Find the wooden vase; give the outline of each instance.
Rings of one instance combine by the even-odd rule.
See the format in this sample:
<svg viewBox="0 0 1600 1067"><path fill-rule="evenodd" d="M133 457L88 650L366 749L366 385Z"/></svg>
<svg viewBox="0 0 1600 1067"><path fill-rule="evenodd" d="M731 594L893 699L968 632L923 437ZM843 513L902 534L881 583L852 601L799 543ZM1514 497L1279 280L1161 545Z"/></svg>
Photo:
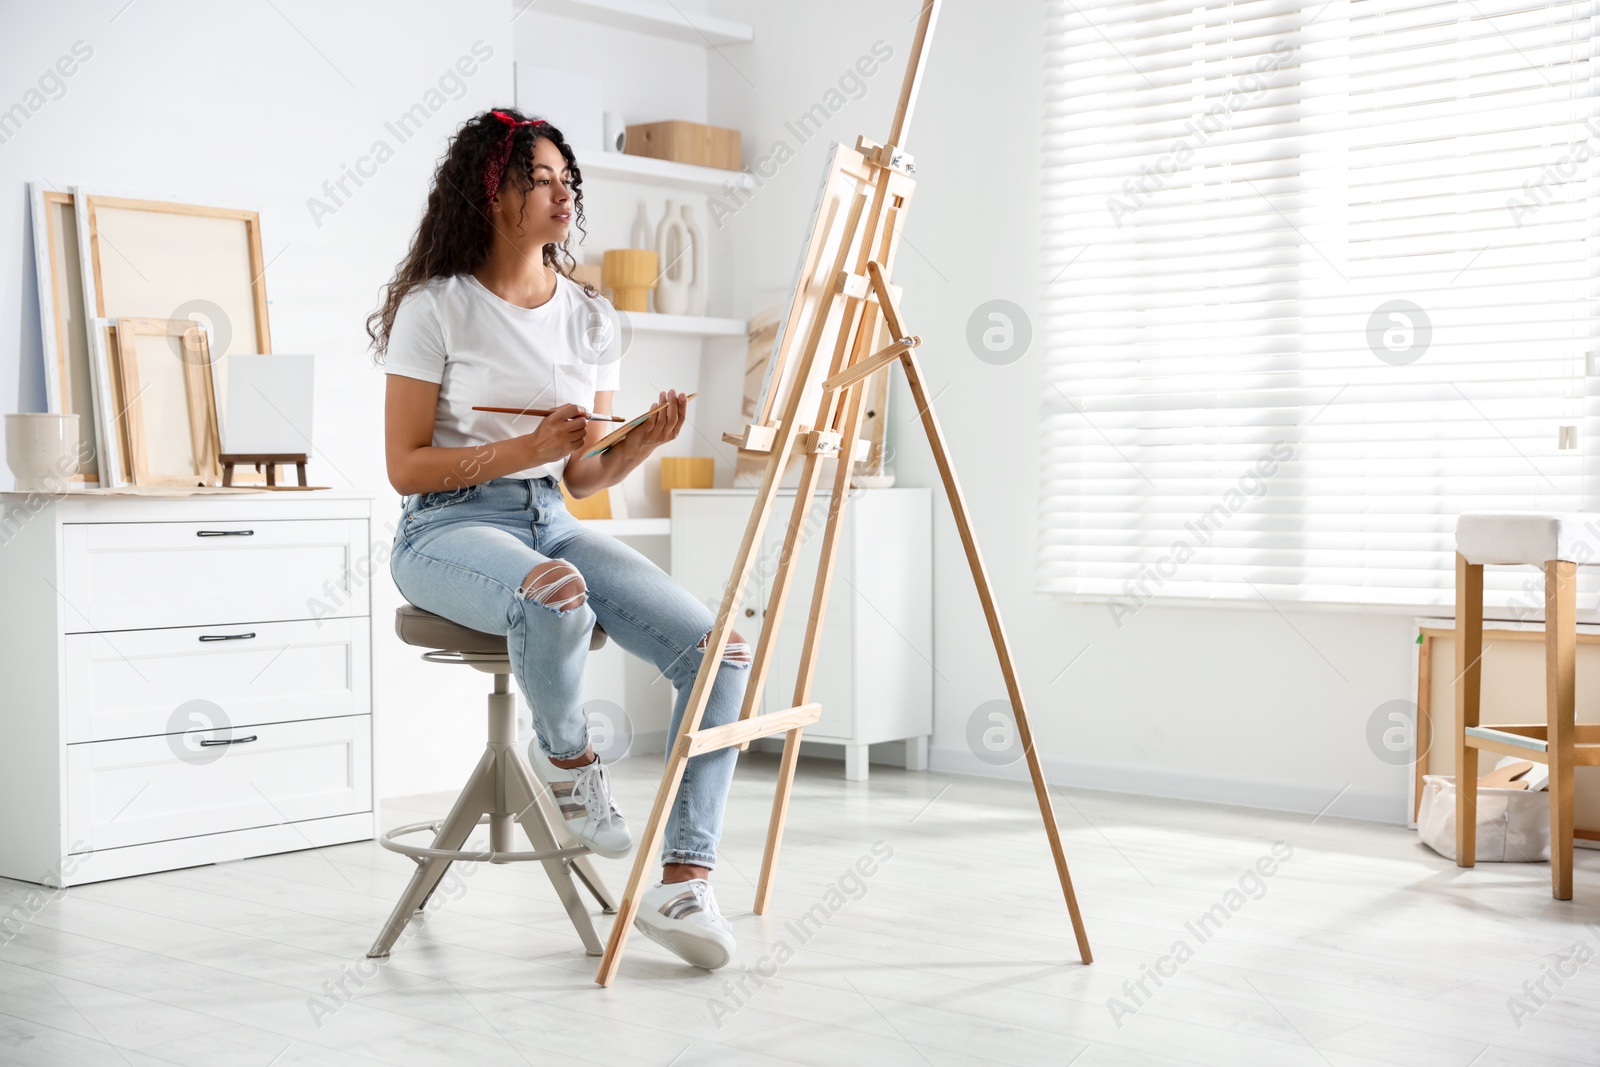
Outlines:
<svg viewBox="0 0 1600 1067"><path fill-rule="evenodd" d="M707 456L663 456L660 461L660 482L662 490L667 494L670 515L671 491L676 488L714 488L714 458Z"/></svg>
<svg viewBox="0 0 1600 1067"><path fill-rule="evenodd" d="M613 291L613 305L618 311L647 312L649 291L656 286L659 273L659 259L656 251L648 249L613 249L605 251L603 262L603 277L605 286Z"/></svg>

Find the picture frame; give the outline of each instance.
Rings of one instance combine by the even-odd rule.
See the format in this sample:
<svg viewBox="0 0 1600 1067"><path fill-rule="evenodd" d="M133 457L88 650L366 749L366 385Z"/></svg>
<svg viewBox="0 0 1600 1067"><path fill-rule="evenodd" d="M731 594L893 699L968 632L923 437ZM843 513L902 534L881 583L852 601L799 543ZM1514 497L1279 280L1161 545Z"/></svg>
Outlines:
<svg viewBox="0 0 1600 1067"><path fill-rule="evenodd" d="M117 321L118 369L124 398L130 470L134 486L214 486L221 480L220 449L207 331L192 320L124 317Z"/></svg>
<svg viewBox="0 0 1600 1067"><path fill-rule="evenodd" d="M103 484L99 421L84 304L73 193L36 180L28 184L39 307L47 412L62 414L78 414L82 446L79 469L71 475L72 482L88 486Z"/></svg>
<svg viewBox="0 0 1600 1067"><path fill-rule="evenodd" d="M91 374L95 388L96 429L102 457L100 485L110 488L134 485L115 326L119 318L193 319L207 328L210 359L236 352L271 353L271 344L260 219L254 210L210 206L107 191L94 187L72 186ZM217 379L214 388L225 391L227 382Z"/></svg>

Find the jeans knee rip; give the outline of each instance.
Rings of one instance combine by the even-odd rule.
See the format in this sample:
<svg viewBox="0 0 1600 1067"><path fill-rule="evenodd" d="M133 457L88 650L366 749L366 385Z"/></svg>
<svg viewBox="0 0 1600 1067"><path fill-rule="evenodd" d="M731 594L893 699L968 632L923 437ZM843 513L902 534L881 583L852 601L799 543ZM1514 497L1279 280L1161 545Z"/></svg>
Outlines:
<svg viewBox="0 0 1600 1067"><path fill-rule="evenodd" d="M725 646L722 659L722 664L739 667L748 667L752 665L753 659L753 652L751 646L743 640L734 641L730 640ZM706 648L712 631L708 631L697 643L697 650L703 652ZM736 632L730 636L738 637Z"/></svg>
<svg viewBox="0 0 1600 1067"><path fill-rule="evenodd" d="M570 565L558 566L545 565L543 569L535 568L524 580L521 591L524 598L550 610L559 615L569 614L587 602L587 590L580 573Z"/></svg>

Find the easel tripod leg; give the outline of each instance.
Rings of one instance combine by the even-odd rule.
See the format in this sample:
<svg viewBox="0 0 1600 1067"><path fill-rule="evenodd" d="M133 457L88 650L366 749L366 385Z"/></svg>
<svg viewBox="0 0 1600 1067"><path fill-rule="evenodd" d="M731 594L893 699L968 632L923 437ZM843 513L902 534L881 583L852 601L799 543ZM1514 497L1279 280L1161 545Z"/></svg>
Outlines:
<svg viewBox="0 0 1600 1067"><path fill-rule="evenodd" d="M810 453L805 456L802 473L796 491L766 606L763 612L762 635L757 640L740 714L741 721L753 718L778 644L767 635L782 625L788 590L799 554L806 517L820 474L817 454ZM741 753L749 748L746 743L739 746Z"/></svg>
<svg viewBox="0 0 1600 1067"><path fill-rule="evenodd" d="M800 747L802 730L796 729L787 732L781 757L772 810L769 820L768 836L753 909L756 914L765 914L770 902L773 877L778 849L784 829Z"/></svg>
<svg viewBox="0 0 1600 1067"><path fill-rule="evenodd" d="M599 985L609 986L614 978L632 921L637 914L647 871L655 861L664 833L668 807L677 794L687 761L683 746L675 743L643 835L638 842L634 862L605 947L600 967L595 980Z"/></svg>
<svg viewBox="0 0 1600 1067"><path fill-rule="evenodd" d="M917 358L911 350L902 354L902 364L938 467L985 614L1007 686L1025 756L1083 963L1092 963L1092 954L1073 887L1046 782L1034 746L1014 663L964 501L932 403L926 392Z"/></svg>
<svg viewBox="0 0 1600 1067"><path fill-rule="evenodd" d="M808 703L815 669L844 516L848 501L855 444L860 432L861 386L845 387L844 432L830 495L829 513L817 566L810 613L794 690L793 707ZM776 787L754 910L761 915L767 908L794 779L802 733L801 729L787 731ZM809 456L803 488L808 496L814 486L816 453ZM799 512L791 524L786 551L792 556L798 552L795 542ZM853 746L858 750L860 766L864 771L866 746ZM856 778L854 774L847 772L847 778Z"/></svg>

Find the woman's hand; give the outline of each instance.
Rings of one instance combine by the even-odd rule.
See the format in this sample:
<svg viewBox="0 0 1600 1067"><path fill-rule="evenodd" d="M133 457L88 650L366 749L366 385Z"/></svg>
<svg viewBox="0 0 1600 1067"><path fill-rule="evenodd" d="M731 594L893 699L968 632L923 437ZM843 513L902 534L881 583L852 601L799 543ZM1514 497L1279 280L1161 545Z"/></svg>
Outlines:
<svg viewBox="0 0 1600 1067"><path fill-rule="evenodd" d="M660 393L656 406L668 405L653 414L625 437L617 446L640 455L646 455L661 445L676 438L684 427L687 395L673 390Z"/></svg>
<svg viewBox="0 0 1600 1067"><path fill-rule="evenodd" d="M677 437L686 423L685 413L688 395L674 391L662 392L650 415L630 430L626 436L598 456L587 458L574 455L564 467L564 481L574 496L580 499L600 489L619 484L628 474L639 467L654 449ZM609 414L612 393L598 393L596 402L602 412ZM605 435L601 433L595 440L602 440Z"/></svg>
<svg viewBox="0 0 1600 1067"><path fill-rule="evenodd" d="M585 444L589 412L581 405L570 403L553 409L550 415L543 417L535 430L516 439L528 449L529 467L538 466L565 458Z"/></svg>

